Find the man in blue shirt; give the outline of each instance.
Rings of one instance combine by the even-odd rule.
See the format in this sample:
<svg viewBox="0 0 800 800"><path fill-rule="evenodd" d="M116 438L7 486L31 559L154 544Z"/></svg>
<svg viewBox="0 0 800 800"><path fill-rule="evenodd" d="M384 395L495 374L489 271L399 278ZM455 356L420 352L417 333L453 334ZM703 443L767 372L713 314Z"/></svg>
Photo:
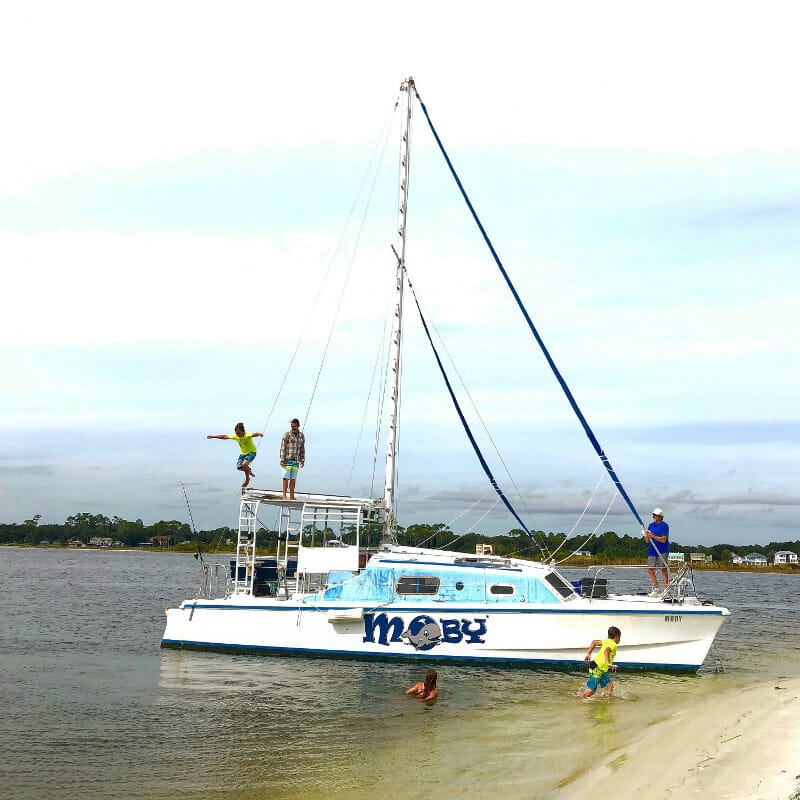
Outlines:
<svg viewBox="0 0 800 800"><path fill-rule="evenodd" d="M649 594L653 596L659 596L666 590L669 579L668 569L669 537L669 525L663 521L663 511L659 508L655 508L652 513L653 519L646 530L642 530L648 545L648 571L654 590ZM660 568L664 585L664 589L660 591L656 572Z"/></svg>

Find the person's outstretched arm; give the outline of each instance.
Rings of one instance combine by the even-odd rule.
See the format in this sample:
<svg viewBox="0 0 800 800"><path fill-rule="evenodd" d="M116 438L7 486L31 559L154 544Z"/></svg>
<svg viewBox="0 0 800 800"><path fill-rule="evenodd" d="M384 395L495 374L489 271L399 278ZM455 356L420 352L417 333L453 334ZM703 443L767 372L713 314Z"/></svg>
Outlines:
<svg viewBox="0 0 800 800"><path fill-rule="evenodd" d="M219 435L207 435L207 439L222 439L224 440L229 438L230 437L226 434L223 434Z"/></svg>

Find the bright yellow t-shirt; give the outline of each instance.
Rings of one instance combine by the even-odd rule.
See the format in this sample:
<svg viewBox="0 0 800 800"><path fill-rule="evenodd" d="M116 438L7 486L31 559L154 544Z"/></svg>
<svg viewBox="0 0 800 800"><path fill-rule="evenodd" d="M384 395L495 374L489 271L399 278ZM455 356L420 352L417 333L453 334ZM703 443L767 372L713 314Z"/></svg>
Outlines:
<svg viewBox="0 0 800 800"><path fill-rule="evenodd" d="M232 435L227 435L227 439L235 440L239 445L241 454L247 454L257 452L257 449L255 445L251 434L246 433L242 436Z"/></svg>
<svg viewBox="0 0 800 800"><path fill-rule="evenodd" d="M617 650L617 643L612 639L604 639L601 644L599 653L594 658L598 672L603 673L607 672L611 663L613 663ZM606 663L605 656L605 652L608 647L610 650L608 663Z"/></svg>

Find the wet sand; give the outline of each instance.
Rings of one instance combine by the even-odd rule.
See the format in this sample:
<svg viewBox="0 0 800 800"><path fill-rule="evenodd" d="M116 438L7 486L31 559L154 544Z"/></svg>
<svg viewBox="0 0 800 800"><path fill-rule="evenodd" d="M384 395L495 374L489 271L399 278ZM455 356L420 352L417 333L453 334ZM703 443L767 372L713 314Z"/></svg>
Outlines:
<svg viewBox="0 0 800 800"><path fill-rule="evenodd" d="M776 680L720 696L710 697L704 702L650 726L643 736L605 758L602 762L560 790L560 800L585 799L589 795L613 797L617 800L654 800L697 797L719 800L788 800L800 786L800 677Z"/></svg>

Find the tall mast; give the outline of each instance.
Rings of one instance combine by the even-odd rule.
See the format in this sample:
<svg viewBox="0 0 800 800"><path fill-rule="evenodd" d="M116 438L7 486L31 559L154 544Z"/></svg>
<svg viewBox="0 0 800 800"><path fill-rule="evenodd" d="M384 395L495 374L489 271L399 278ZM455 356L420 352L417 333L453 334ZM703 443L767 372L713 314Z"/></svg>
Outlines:
<svg viewBox="0 0 800 800"><path fill-rule="evenodd" d="M391 363L391 375L388 432L385 479L385 491L386 521L383 537L384 541L394 541L396 522L396 463L399 421L402 321L408 189L409 171L409 153L412 106L412 94L415 89L413 78L409 77L400 87L401 95L405 100L402 119L402 130L400 150L397 246L394 252L397 258L395 295L396 299L393 323L390 355Z"/></svg>

